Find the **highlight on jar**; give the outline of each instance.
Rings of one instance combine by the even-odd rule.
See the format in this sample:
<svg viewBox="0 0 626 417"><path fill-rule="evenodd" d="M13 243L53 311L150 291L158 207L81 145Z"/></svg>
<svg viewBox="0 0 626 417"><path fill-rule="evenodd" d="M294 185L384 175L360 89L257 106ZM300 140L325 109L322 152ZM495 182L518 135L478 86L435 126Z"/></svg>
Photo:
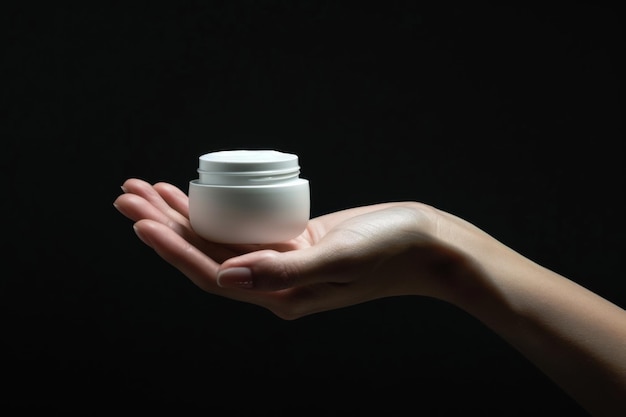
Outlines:
<svg viewBox="0 0 626 417"><path fill-rule="evenodd" d="M189 182L189 216L192 229L202 237L212 242L232 244L263 244L284 242L300 235L305 229L310 218L310 195L309 180L300 177L299 159L297 155L274 150L219 150L199 156L198 178Z"/></svg>

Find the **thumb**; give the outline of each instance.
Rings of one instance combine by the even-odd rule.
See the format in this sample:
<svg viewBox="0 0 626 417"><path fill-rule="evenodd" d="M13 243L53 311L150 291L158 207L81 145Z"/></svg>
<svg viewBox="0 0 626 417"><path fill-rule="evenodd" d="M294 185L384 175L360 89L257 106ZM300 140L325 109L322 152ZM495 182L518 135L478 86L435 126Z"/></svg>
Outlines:
<svg viewBox="0 0 626 417"><path fill-rule="evenodd" d="M229 259L222 264L218 270L217 277L217 285L224 288L232 288L251 289L265 291L274 291L299 286L323 282L327 282L337 275L332 273L332 263L328 256L320 253L320 249L308 248L284 252L279 252L272 250L260 250Z"/></svg>

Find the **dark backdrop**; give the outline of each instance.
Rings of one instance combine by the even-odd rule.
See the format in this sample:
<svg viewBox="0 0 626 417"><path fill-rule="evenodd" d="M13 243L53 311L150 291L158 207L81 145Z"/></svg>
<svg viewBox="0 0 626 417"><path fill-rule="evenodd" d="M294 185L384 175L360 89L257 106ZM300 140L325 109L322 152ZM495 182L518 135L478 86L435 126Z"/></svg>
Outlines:
<svg viewBox="0 0 626 417"><path fill-rule="evenodd" d="M111 206L126 177L170 182L186 190L202 153L227 148L271 148L299 154L303 177L311 180L312 216L348 207L393 200L419 200L464 217L523 254L626 307L623 273L624 161L621 105L623 34L616 10L587 5L425 8L416 2L289 2L274 1L186 2L123 2L3 6L2 25L8 36L2 67L4 85L2 166L5 270L0 285L4 355L2 409L85 410L174 407L272 414L283 411L298 415L353 410L413 411L433 415L456 415L472 409L487 415L510 415L549 411L584 416L582 410L548 379L496 335L464 312L435 300L409 297L383 300L284 322L264 309L204 293L137 239L128 221Z"/></svg>

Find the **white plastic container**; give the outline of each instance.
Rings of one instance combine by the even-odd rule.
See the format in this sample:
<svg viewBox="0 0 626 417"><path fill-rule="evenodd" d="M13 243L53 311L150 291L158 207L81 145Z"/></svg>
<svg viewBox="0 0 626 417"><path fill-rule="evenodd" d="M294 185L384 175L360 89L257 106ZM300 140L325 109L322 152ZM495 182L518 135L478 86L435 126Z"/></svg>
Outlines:
<svg viewBox="0 0 626 417"><path fill-rule="evenodd" d="M310 217L310 192L308 180L299 177L300 171L298 155L271 150L225 150L208 153L199 157L198 178L189 182L189 214L191 226L195 232L206 239L217 243L240 244L260 244L284 242L300 235L305 229Z"/></svg>

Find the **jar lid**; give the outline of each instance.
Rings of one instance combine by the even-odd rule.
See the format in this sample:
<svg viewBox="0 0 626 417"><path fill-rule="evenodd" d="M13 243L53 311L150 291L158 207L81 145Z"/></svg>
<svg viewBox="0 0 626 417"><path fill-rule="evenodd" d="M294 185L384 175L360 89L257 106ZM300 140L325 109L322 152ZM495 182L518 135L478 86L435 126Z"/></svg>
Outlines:
<svg viewBox="0 0 626 417"><path fill-rule="evenodd" d="M298 168L298 159L297 155L273 150L227 150L208 153L201 156L199 163L199 169L204 171L221 172L244 172L267 171Z"/></svg>
<svg viewBox="0 0 626 417"><path fill-rule="evenodd" d="M200 176L200 183L205 184L242 185L250 183L262 183L282 181L298 177L300 170L297 155L273 150L226 150L211 152L200 156L198 172Z"/></svg>

